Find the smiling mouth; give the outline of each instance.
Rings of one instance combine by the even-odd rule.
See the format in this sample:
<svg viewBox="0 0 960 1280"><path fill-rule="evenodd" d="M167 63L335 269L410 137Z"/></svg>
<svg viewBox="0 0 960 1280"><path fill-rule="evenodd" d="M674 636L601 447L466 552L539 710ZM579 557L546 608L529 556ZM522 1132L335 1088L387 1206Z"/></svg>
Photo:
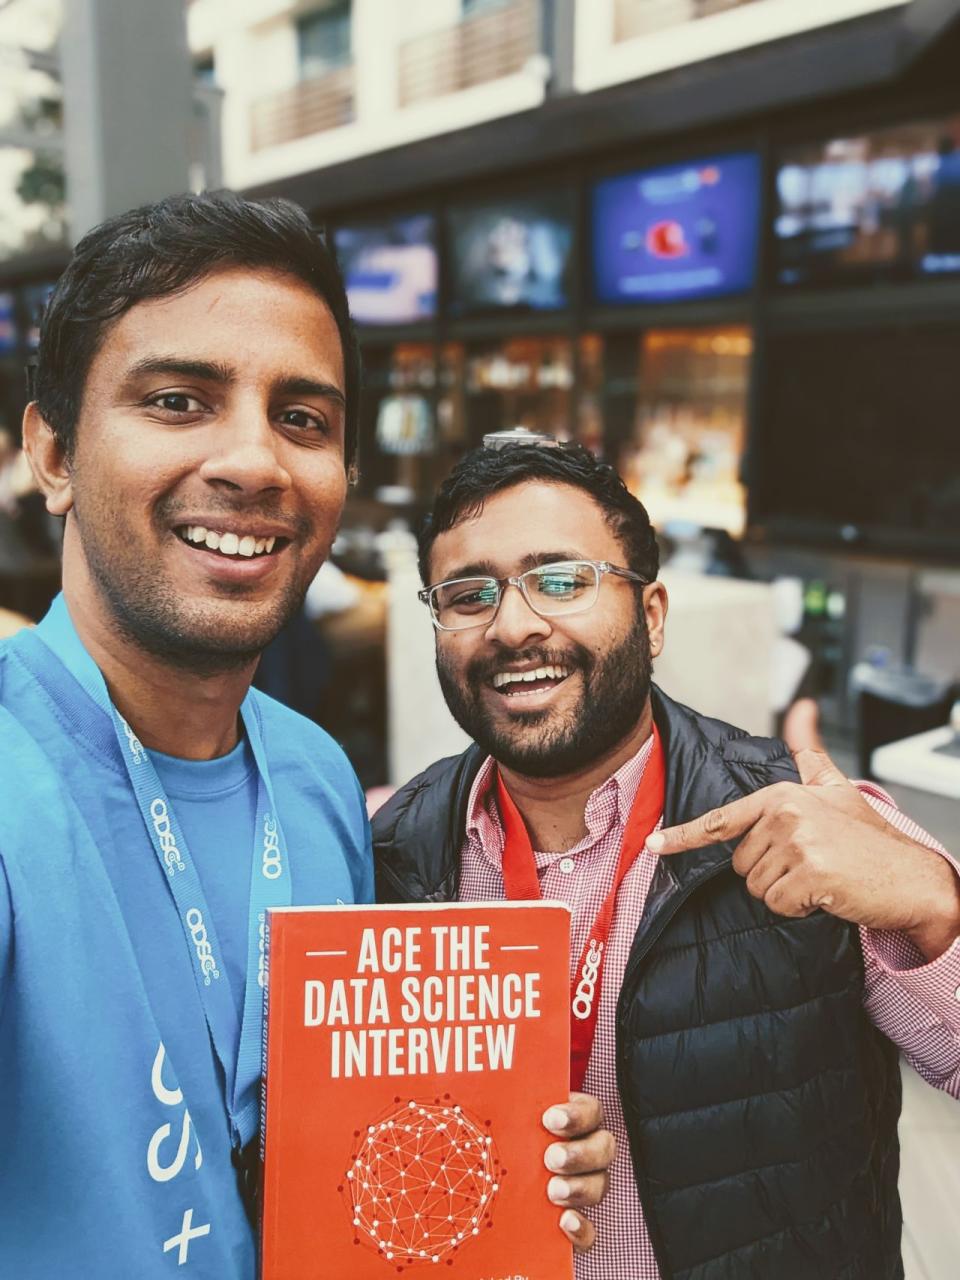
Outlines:
<svg viewBox="0 0 960 1280"><path fill-rule="evenodd" d="M261 537L250 534L238 534L232 531L221 531L200 525L178 526L175 531L178 537L187 544L203 550L214 552L229 558L250 558L267 556L277 553L289 544L289 539L277 536Z"/></svg>
<svg viewBox="0 0 960 1280"><path fill-rule="evenodd" d="M547 665L522 671L502 671L494 674L490 682L494 690L508 699L521 698L556 688L570 676L570 670L564 665Z"/></svg>

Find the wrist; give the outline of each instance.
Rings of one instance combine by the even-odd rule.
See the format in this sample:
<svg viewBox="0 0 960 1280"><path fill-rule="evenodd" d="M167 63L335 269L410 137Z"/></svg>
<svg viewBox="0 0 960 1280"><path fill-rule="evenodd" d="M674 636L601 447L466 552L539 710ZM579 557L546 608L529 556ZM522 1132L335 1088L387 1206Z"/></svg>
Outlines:
<svg viewBox="0 0 960 1280"><path fill-rule="evenodd" d="M960 878L950 862L933 851L928 851L935 857L937 874L932 879L928 904L921 917L905 930L906 935L922 954L928 964L941 957L960 936Z"/></svg>

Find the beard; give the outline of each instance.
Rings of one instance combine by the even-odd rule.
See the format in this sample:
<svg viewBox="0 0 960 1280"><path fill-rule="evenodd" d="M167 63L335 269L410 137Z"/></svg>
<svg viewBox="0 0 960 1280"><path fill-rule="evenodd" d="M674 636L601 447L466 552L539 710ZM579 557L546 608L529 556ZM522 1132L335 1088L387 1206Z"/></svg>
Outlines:
<svg viewBox="0 0 960 1280"><path fill-rule="evenodd" d="M300 608L316 567L289 577L269 600L246 601L247 587L221 584L216 594L203 599L188 600L154 566L145 564L133 541L105 520L100 503L88 504L75 503L78 536L92 578L105 601L121 634L140 649L185 673L211 677L249 667ZM170 505L160 510L156 517L157 528L169 527ZM270 515L264 508L257 514Z"/></svg>
<svg viewBox="0 0 960 1280"><path fill-rule="evenodd" d="M495 660L480 658L468 665L461 682L437 650L437 674L447 706L459 726L487 753L510 770L532 777L558 777L579 771L617 746L638 723L649 696L652 671L649 637L643 615L638 616L624 640L599 657L578 644L562 651L533 646L521 650L500 652ZM568 680L578 671L584 686L577 706L562 714L550 708L510 714L510 724L497 720L488 709L483 696L494 673L508 665L523 662L539 666L562 665L569 671Z"/></svg>

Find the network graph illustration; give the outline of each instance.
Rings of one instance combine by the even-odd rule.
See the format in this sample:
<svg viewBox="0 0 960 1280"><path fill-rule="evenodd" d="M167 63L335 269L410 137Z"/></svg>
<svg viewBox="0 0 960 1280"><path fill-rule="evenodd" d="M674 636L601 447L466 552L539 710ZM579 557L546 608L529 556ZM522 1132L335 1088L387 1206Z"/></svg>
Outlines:
<svg viewBox="0 0 960 1280"><path fill-rule="evenodd" d="M448 1096L432 1101L398 1099L363 1130L358 1129L341 1190L355 1233L355 1243L373 1249L399 1272L413 1265L451 1263L454 1255L492 1225L494 1203L506 1173L501 1165L489 1123L481 1123Z"/></svg>

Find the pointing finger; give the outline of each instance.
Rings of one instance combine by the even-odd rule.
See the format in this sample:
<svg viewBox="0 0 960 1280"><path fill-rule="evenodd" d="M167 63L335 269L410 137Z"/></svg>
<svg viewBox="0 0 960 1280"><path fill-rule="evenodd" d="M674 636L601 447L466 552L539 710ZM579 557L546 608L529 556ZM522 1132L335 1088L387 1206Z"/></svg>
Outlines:
<svg viewBox="0 0 960 1280"><path fill-rule="evenodd" d="M651 834L647 840L647 849L659 855L666 855L703 847L721 841L726 841L741 836L755 824L763 814L766 801L762 790L734 801L727 805L710 811L698 818L672 828L665 828Z"/></svg>

